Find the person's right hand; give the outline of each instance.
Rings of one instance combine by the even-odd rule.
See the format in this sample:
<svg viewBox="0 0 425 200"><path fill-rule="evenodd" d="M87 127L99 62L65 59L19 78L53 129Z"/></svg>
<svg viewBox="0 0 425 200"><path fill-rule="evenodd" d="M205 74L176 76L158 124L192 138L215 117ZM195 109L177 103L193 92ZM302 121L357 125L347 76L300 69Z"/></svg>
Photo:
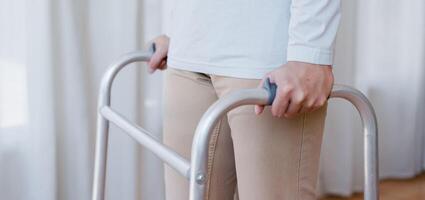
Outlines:
<svg viewBox="0 0 425 200"><path fill-rule="evenodd" d="M168 49L169 45L169 37L165 35L160 35L162 36L159 36L154 39L152 44L155 45L155 51L152 56L148 63L149 68L148 69L149 73L154 73L157 69L162 70L166 69L166 65Z"/></svg>

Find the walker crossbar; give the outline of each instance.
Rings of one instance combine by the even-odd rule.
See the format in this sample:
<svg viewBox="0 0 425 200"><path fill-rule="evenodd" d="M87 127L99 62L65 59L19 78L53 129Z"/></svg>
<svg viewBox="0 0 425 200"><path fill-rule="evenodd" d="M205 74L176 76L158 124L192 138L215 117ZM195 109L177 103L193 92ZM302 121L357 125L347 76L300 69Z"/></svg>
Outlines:
<svg viewBox="0 0 425 200"><path fill-rule="evenodd" d="M197 127L193 140L190 163L180 155L152 137L149 132L126 119L110 107L111 95L111 87L114 79L120 70L127 65L134 62L145 61L149 61L153 51L147 52L137 51L122 56L118 61L111 65L102 78L98 102L98 115L96 139L95 159L92 200L105 200L105 184L109 127L109 122L112 122L122 129L137 141L182 175L190 180L190 200L201 200L204 198L207 169L208 145L212 131L219 119L229 111L239 106L256 104L269 105L274 98L276 87L266 81L267 86L262 89L245 89L233 92L215 102L206 112L202 117ZM353 104L360 114L363 126L364 142L364 200L375 200L379 199L378 183L378 141L377 120L372 106L366 97L359 91L351 87L339 85L334 85L332 92L330 97L346 99Z"/></svg>

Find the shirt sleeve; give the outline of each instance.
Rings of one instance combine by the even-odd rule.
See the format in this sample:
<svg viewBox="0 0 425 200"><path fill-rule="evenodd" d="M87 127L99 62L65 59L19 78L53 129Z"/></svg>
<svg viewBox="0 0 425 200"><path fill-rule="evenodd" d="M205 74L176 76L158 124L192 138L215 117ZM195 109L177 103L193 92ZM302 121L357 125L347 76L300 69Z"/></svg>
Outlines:
<svg viewBox="0 0 425 200"><path fill-rule="evenodd" d="M327 65L331 65L333 61L334 42L340 19L340 0L292 0L290 11L289 35L287 53L287 61L298 61L316 64Z"/></svg>

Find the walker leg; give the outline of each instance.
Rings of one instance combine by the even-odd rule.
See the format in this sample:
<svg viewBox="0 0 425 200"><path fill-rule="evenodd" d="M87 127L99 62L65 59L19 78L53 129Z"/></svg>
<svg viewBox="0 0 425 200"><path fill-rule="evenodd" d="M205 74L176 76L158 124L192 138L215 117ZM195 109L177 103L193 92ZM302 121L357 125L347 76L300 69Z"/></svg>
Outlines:
<svg viewBox="0 0 425 200"><path fill-rule="evenodd" d="M106 168L108 146L109 126L109 122L100 114L98 114L96 140L95 155L94 174L93 185L92 200L103 200L105 196Z"/></svg>
<svg viewBox="0 0 425 200"><path fill-rule="evenodd" d="M141 61L148 61L151 56L153 51L146 52L140 51L136 51L124 55L111 65L105 73L102 79L100 86L98 101L97 127L96 138L94 172L92 194L92 200L104 200L105 198L106 172L108 143L109 129L109 121L100 113L101 109L105 107L109 107L111 103L111 92L112 84L116 76L122 68L131 63Z"/></svg>

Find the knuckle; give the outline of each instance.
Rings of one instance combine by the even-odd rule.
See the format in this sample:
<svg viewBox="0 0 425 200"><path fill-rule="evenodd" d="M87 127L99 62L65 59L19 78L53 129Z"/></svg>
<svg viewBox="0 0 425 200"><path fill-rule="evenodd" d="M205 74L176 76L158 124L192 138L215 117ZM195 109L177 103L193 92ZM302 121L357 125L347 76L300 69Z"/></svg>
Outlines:
<svg viewBox="0 0 425 200"><path fill-rule="evenodd" d="M307 109L305 110L309 110L313 108L314 108L314 103L310 102L305 103L303 106Z"/></svg>
<svg viewBox="0 0 425 200"><path fill-rule="evenodd" d="M288 93L292 91L293 91L294 88L293 85L289 84L284 84L286 85L281 88L282 93Z"/></svg>
<svg viewBox="0 0 425 200"><path fill-rule="evenodd" d="M301 91L302 92L299 92L295 95L294 95L292 99L293 101L293 103L298 104L300 104L305 101L306 97L306 94L305 93Z"/></svg>
<svg viewBox="0 0 425 200"><path fill-rule="evenodd" d="M314 101L308 101L306 104L306 106L310 108L314 107Z"/></svg>
<svg viewBox="0 0 425 200"><path fill-rule="evenodd" d="M323 106L326 102L326 98L320 97L317 102L316 105L316 107L319 107Z"/></svg>
<svg viewBox="0 0 425 200"><path fill-rule="evenodd" d="M313 110L315 110L321 107L322 105L319 103L315 104L310 108Z"/></svg>
<svg viewBox="0 0 425 200"><path fill-rule="evenodd" d="M302 91L300 91L297 96L298 101L300 102L304 100L307 96L306 92Z"/></svg>
<svg viewBox="0 0 425 200"><path fill-rule="evenodd" d="M295 98L293 98L291 103L296 104L294 105L299 105L303 102L303 98L297 97Z"/></svg>

